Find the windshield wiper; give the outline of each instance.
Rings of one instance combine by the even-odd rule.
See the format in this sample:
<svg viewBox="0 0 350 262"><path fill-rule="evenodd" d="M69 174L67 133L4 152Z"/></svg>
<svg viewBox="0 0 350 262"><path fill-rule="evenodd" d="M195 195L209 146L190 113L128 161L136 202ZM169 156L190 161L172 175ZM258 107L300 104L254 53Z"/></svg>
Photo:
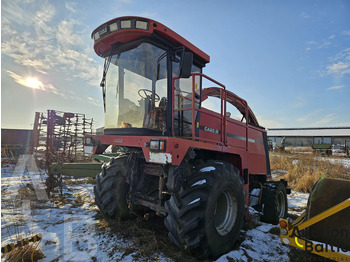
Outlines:
<svg viewBox="0 0 350 262"><path fill-rule="evenodd" d="M116 48L116 45L113 45L109 55L108 59L104 61L104 66L103 75L100 85L101 87L105 87L105 83L106 75L108 71L109 66L114 52ZM118 54L115 65L117 65L120 55L120 53L118 53Z"/></svg>
<svg viewBox="0 0 350 262"><path fill-rule="evenodd" d="M107 60L104 61L104 65L103 76L100 85L102 88L102 92L104 104L104 111L106 111L105 94L105 85L106 77L113 54L116 48L116 45L113 45L111 50L110 55ZM117 66L120 57L120 53L118 53L116 60L115 66L116 64Z"/></svg>

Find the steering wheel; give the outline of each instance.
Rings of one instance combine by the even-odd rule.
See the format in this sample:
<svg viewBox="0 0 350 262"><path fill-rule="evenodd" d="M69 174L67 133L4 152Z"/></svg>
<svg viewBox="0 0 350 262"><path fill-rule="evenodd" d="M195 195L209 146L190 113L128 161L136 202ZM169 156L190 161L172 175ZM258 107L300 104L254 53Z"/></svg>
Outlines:
<svg viewBox="0 0 350 262"><path fill-rule="evenodd" d="M147 89L140 89L138 92L138 94L140 97L146 99L144 98L148 98L147 97L152 95L152 91ZM160 100L160 99L159 95L155 94L155 102L161 101ZM149 93L150 93L150 95L146 94Z"/></svg>

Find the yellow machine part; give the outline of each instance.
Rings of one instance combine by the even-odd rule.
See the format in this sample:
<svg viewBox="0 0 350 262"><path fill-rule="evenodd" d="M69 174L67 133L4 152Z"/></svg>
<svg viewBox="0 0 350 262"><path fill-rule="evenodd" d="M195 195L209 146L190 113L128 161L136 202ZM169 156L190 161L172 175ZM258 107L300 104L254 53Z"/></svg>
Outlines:
<svg viewBox="0 0 350 262"><path fill-rule="evenodd" d="M31 261L34 261L34 253L35 251L38 247L41 242L42 238L42 234L39 233L28 238L25 238L21 240L17 241L17 243L10 243L2 247L1 246L2 259L5 261L29 261L24 259L27 253L30 257Z"/></svg>
<svg viewBox="0 0 350 262"><path fill-rule="evenodd" d="M350 181L338 179L330 179L326 178L318 181L314 186L309 196L307 210L292 223L285 219L280 219L280 227L281 231L280 235L282 243L337 261L350 261Z"/></svg>
<svg viewBox="0 0 350 262"><path fill-rule="evenodd" d="M350 251L350 208L347 208L309 227L306 233L306 238L316 241L339 247ZM315 185L309 197L305 220L307 220L336 205L350 198L350 180L330 179L320 179Z"/></svg>

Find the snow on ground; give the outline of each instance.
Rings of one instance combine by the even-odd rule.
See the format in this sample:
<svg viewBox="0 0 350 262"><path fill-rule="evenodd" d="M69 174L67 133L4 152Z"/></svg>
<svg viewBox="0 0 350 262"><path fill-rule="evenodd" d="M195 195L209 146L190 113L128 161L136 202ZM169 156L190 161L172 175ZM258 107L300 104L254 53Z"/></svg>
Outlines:
<svg viewBox="0 0 350 262"><path fill-rule="evenodd" d="M327 161L331 162L332 163L341 163L344 167L349 168L350 168L350 159L338 158L321 157L317 157L318 160Z"/></svg>
<svg viewBox="0 0 350 262"><path fill-rule="evenodd" d="M49 201L40 200L26 195L26 189L33 188L33 182L42 183L46 176L42 171L32 172L16 168L14 164L2 164L1 181L1 238L2 246L22 238L38 233L44 235L40 248L45 257L39 261L135 261L135 251L128 253L117 247L127 247L132 244L133 240L127 241L100 229L96 217L99 212L94 203L93 194L93 184L87 183L87 179L66 180L67 185L63 189L63 200L56 197ZM242 242L238 248L220 257L217 261L289 261L288 255L290 248L281 244L277 226L261 223L256 228L241 232ZM308 194L294 193L288 197L291 214L300 214L302 210L306 206ZM158 261L171 261L171 259L161 254L154 254Z"/></svg>
<svg viewBox="0 0 350 262"><path fill-rule="evenodd" d="M282 176L288 173L288 171L284 170L277 169L279 170L272 170L271 173L272 179L274 180L280 176Z"/></svg>
<svg viewBox="0 0 350 262"><path fill-rule="evenodd" d="M231 257L232 261L289 261L288 253L290 248L281 244L279 235L276 235L269 232L277 227L269 224L261 223L261 225L252 230L248 230L245 235L244 240L241 244L238 250L234 250L220 257L217 261L222 262L226 261L230 261Z"/></svg>
<svg viewBox="0 0 350 262"><path fill-rule="evenodd" d="M10 176L11 166L6 166L2 171L1 186L2 196L1 203L2 207L1 220L1 239L2 245L39 233L43 234L43 240L40 247L46 257L42 261L52 261L56 259L60 261L89 261L94 256L99 256L98 247L99 240L95 238L95 226L96 222L93 218L96 210L93 204L92 193L92 184L80 184L68 190L62 190L69 203L63 203L47 202L24 199L20 199L14 196L19 196L22 189L26 189L30 178L30 173L26 171L22 176ZM84 198L85 205L80 205L74 202L76 194ZM100 257L99 261L106 261L107 257Z"/></svg>
<svg viewBox="0 0 350 262"><path fill-rule="evenodd" d="M308 199L309 193L295 192L291 191L293 192L289 195L288 196L288 207L289 209L288 213L293 215L297 215L297 216L301 215L306 208L307 206Z"/></svg>

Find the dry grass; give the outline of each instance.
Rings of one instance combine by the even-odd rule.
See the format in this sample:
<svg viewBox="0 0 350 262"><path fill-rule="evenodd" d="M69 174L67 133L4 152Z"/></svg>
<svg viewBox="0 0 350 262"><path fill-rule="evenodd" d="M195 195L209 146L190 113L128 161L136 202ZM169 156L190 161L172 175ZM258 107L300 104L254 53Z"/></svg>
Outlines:
<svg viewBox="0 0 350 262"><path fill-rule="evenodd" d="M147 220L142 217L143 216L137 215L130 220L122 221L106 219L102 214L98 213L95 218L96 218L99 229L103 232L108 232L112 235L116 235L123 240L126 245L115 245L110 255L113 256L113 253L118 252L122 253L124 258L131 253L135 261L159 261L159 257L156 255L162 253L167 257L174 261L186 261L191 262L198 261L197 259L183 252L172 243L168 237L162 218L156 216L152 216Z"/></svg>
<svg viewBox="0 0 350 262"><path fill-rule="evenodd" d="M286 170L288 173L282 176L278 177L278 179L285 179L288 183L291 188L296 191L301 192L309 193L311 191L313 184L317 181L322 177L337 178L346 179L350 179L350 169L345 167L340 163L332 163L326 160L318 160L314 155L296 154L276 154L272 153L270 156L271 170Z"/></svg>

